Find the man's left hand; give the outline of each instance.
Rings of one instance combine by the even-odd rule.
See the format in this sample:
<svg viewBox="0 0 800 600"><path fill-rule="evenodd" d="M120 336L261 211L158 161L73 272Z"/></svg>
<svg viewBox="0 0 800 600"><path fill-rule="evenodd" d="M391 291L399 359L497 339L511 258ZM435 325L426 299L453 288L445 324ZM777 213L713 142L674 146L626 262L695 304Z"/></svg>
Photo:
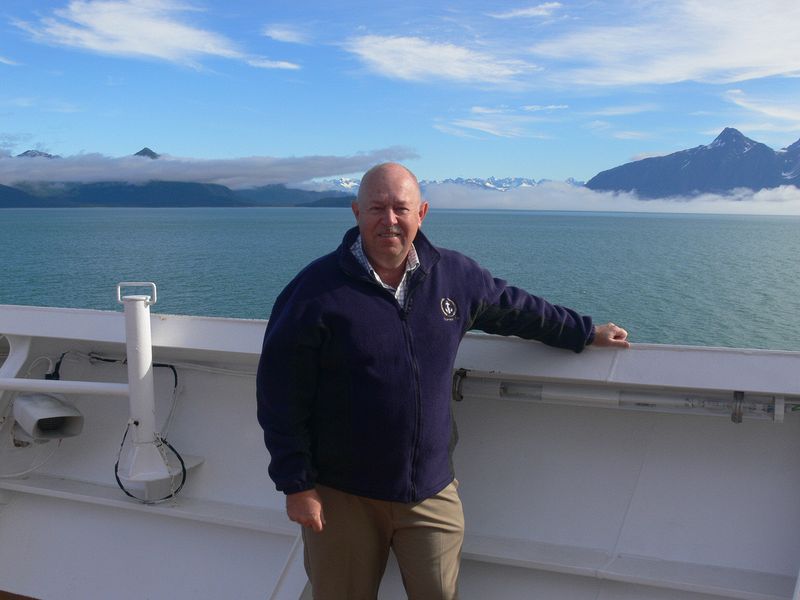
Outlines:
<svg viewBox="0 0 800 600"><path fill-rule="evenodd" d="M605 325L595 325L595 336L592 345L599 347L606 347L629 348L630 344L627 340L628 332L624 329L610 322Z"/></svg>

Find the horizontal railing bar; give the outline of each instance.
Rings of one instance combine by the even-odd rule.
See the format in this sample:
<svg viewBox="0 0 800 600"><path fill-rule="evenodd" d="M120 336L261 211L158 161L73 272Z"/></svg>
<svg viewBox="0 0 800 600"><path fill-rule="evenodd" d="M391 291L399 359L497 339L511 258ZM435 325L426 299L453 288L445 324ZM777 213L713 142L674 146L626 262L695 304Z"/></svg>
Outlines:
<svg viewBox="0 0 800 600"><path fill-rule="evenodd" d="M125 383L99 382L31 379L13 378L0 378L0 390L24 392L60 393L67 394L85 394L110 395L127 397L129 393L129 385Z"/></svg>

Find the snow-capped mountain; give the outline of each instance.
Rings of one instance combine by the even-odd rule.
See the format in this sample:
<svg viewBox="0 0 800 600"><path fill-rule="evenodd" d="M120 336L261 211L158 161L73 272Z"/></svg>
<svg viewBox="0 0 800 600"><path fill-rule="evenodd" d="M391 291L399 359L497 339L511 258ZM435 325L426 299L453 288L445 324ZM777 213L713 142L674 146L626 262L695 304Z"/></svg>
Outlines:
<svg viewBox="0 0 800 600"><path fill-rule="evenodd" d="M597 190L624 191L635 191L640 197L649 198L694 195L700 193L722 193L737 188L761 189L800 184L800 140L778 152L763 144L746 137L736 129L726 127L712 143L681 151L665 156L648 158L626 164L601 172L586 183L586 187Z"/></svg>
<svg viewBox="0 0 800 600"><path fill-rule="evenodd" d="M49 159L60 158L60 156L47 153L42 151L30 149L17 155L17 158L45 158Z"/></svg>
<svg viewBox="0 0 800 600"><path fill-rule="evenodd" d="M502 192L517 188L534 187L548 181L545 179L537 180L519 177L511 177L499 178L493 177L485 178L465 178L459 177L440 180L421 180L420 184L423 189L427 186L449 184L466 186ZM353 194L357 193L359 186L359 180L350 178L339 178L321 181L315 189L321 189L343 191ZM565 182L572 185L581 186L585 184L570 178Z"/></svg>
<svg viewBox="0 0 800 600"><path fill-rule="evenodd" d="M498 191L507 191L510 189L522 187L534 187L538 184L535 180L517 177L496 178L492 176L486 179L478 178L450 178L440 181L421 181L422 186L433 184L454 184L471 186Z"/></svg>

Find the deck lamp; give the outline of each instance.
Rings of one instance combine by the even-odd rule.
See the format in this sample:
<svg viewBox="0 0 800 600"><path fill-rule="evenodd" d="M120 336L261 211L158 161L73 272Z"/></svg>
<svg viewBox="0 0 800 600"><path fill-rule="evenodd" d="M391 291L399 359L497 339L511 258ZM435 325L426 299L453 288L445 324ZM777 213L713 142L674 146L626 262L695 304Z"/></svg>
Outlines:
<svg viewBox="0 0 800 600"><path fill-rule="evenodd" d="M77 436L82 432L84 418L80 412L65 400L63 396L39 393L18 395L14 401L12 413L15 423L14 434L17 439L39 443L45 443L53 439L60 439Z"/></svg>

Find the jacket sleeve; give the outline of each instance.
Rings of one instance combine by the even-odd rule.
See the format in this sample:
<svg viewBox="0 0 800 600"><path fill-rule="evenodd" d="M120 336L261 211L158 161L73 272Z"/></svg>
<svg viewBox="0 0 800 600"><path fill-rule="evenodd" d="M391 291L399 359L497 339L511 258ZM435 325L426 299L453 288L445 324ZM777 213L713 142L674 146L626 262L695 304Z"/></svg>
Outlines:
<svg viewBox="0 0 800 600"><path fill-rule="evenodd" d="M309 430L316 386L322 332L313 319L305 320L304 310L293 303L291 291L288 287L277 300L266 329L257 375L256 387L258 420L264 432L264 442L270 454L269 474L279 491L289 494L313 488L315 481Z"/></svg>
<svg viewBox="0 0 800 600"><path fill-rule="evenodd" d="M495 278L486 270L476 265L477 273L472 276L482 283L479 287L481 294L472 311L471 329L478 329L492 334L511 335L540 341L548 345L580 352L594 340L594 329L591 317L581 315L571 309L553 304L542 298L529 293L522 289L509 285L503 280Z"/></svg>

